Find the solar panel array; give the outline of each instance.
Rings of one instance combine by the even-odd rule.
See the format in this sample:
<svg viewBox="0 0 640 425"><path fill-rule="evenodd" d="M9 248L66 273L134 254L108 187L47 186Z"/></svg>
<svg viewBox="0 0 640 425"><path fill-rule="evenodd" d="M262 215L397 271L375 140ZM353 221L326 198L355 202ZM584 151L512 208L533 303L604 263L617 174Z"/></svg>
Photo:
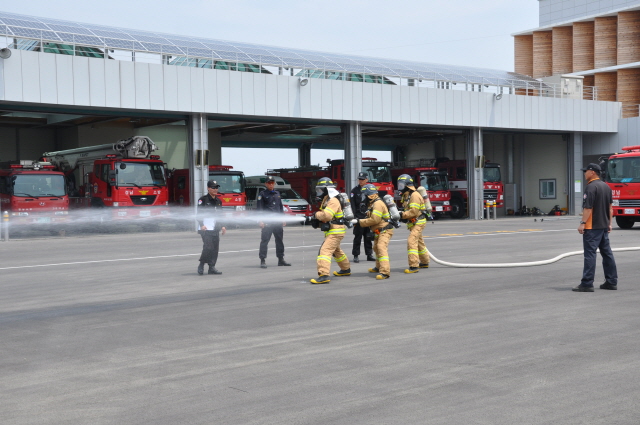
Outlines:
<svg viewBox="0 0 640 425"><path fill-rule="evenodd" d="M453 66L351 55L327 53L194 37L181 36L127 29L14 14L0 11L0 36L27 38L56 43L71 44L109 49L131 50L175 56L188 56L223 61L268 65L286 68L315 69L351 73L360 73L395 77L492 85L520 85L538 81L527 76L505 71L459 66Z"/></svg>

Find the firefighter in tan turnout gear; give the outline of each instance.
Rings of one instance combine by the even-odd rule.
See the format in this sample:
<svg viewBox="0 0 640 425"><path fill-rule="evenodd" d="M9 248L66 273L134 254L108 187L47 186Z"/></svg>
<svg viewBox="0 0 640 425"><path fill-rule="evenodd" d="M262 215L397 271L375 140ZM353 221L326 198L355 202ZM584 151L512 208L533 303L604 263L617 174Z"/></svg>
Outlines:
<svg viewBox="0 0 640 425"><path fill-rule="evenodd" d="M331 262L333 257L340 267L340 271L333 271L334 276L350 276L351 272L350 267L350 263L346 255L339 246L346 233L345 219L343 209L343 202L349 203L348 198L345 194L340 194L336 189L336 185L327 177L319 179L316 188L316 192L317 196L322 198L320 209L315 215L310 224L315 228L319 228L325 233L325 238L318 255L317 260L317 265L318 277L309 281L314 284L325 284L331 282L329 277Z"/></svg>
<svg viewBox="0 0 640 425"><path fill-rule="evenodd" d="M374 237L373 250L376 256L376 267L368 270L372 273L379 273L375 278L379 280L388 279L390 275L390 266L388 252L388 245L393 233L394 226L390 223L391 218L388 207L383 200L379 198L377 188L372 184L367 184L362 187L361 195L363 200L362 205L368 205L367 217L364 219L355 220L351 221L358 224L362 227L369 227Z"/></svg>
<svg viewBox="0 0 640 425"><path fill-rule="evenodd" d="M425 245L422 232L426 225L427 221L427 208L423 197L415 187L412 177L407 174L403 174L398 178L397 185L398 189L402 194L401 200L404 210L401 215L402 221L407 223L407 227L410 232L407 242L408 258L409 268L405 269L405 273L414 273L418 272L420 268L429 268L429 253Z"/></svg>

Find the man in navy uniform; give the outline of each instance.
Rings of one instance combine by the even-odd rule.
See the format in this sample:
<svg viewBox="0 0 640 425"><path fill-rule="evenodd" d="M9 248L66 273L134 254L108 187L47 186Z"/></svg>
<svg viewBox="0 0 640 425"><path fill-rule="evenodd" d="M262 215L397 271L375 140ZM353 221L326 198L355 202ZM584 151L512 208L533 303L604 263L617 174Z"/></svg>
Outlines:
<svg viewBox="0 0 640 425"><path fill-rule="evenodd" d="M200 263L197 270L199 275L203 275L204 271L204 264L209 264L208 274L223 274L215 268L219 249L220 233L225 234L227 229L217 220L220 215L215 212L222 207L222 203L218 195L219 186L216 181L211 180L207 182L207 194L198 199L197 210L198 228L203 241L203 249L200 258Z"/></svg>
<svg viewBox="0 0 640 425"><path fill-rule="evenodd" d="M358 264L359 260L361 242L364 238L364 249L368 261L375 261L375 257L373 256L372 239L369 235L371 230L367 227L361 227L358 223L353 226L354 238L352 248L353 262ZM361 197L362 187L368 183L368 175L364 172L360 172L358 175L358 185L353 188L350 194L350 201L355 218L360 219L366 218L366 206L363 212L361 205L362 203Z"/></svg>
<svg viewBox="0 0 640 425"><path fill-rule="evenodd" d="M260 268L267 268L265 260L267 256L267 248L272 235L274 236L276 247L276 255L278 259L278 266L289 266L292 264L285 262L284 257L283 228L287 223L280 220L284 214L283 206L279 192L275 190L275 178L272 176L267 176L265 184L266 189L261 192L257 199L257 211L263 215L259 225L262 229L261 234L261 240L259 252L259 257L261 261ZM270 218L267 220L263 219Z"/></svg>

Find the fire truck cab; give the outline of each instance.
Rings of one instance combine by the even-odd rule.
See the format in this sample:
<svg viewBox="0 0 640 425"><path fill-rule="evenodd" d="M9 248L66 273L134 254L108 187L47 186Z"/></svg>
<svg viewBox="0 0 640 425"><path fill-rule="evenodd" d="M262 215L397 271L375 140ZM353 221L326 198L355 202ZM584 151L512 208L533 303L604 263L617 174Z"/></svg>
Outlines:
<svg viewBox="0 0 640 425"><path fill-rule="evenodd" d="M134 137L111 144L44 153L42 158L51 162L60 171L64 172L69 181L70 201L72 207L111 208L113 213L112 218L149 217L168 214L168 193L165 177L164 165L159 156L151 153L159 148L149 138L141 136Z"/></svg>
<svg viewBox="0 0 640 425"><path fill-rule="evenodd" d="M68 218L69 198L67 193L65 177L63 173L55 170L55 166L47 162L27 161L23 160L16 163L5 163L0 166L0 207L2 211L9 211L10 223L19 225L26 224L44 224L65 222Z"/></svg>
<svg viewBox="0 0 640 425"><path fill-rule="evenodd" d="M640 222L640 145L623 147L622 149L625 153L613 154L607 157L601 157L604 174L604 181L608 184L612 191L613 214L616 220L617 225L622 229L630 229L636 222Z"/></svg>
<svg viewBox="0 0 640 425"><path fill-rule="evenodd" d="M437 216L446 213L450 213L451 209L450 201L451 197L447 173L434 167L395 167L391 170L393 178L396 183L398 177L403 174L411 175L414 180L416 187L422 186L426 189L429 196L429 200L432 206L434 215ZM400 201L400 194L396 191L395 198L398 204Z"/></svg>

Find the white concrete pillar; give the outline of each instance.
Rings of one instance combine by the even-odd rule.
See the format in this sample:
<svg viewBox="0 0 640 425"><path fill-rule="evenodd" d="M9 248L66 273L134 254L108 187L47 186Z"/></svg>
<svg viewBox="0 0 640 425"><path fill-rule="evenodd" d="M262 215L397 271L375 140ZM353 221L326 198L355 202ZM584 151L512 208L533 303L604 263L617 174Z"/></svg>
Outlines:
<svg viewBox="0 0 640 425"><path fill-rule="evenodd" d="M189 150L190 156L189 160L191 193L191 202L195 210L196 207L196 201L206 193L206 184L208 180L208 132L207 119L205 114L192 114L189 119Z"/></svg>
<svg viewBox="0 0 640 425"><path fill-rule="evenodd" d="M467 147L466 151L467 157L468 195L468 210L470 219L478 220L483 218L483 205L484 201L483 178L484 163L483 146L482 129L478 127L473 127L470 131L469 137L467 139Z"/></svg>
<svg viewBox="0 0 640 425"><path fill-rule="evenodd" d="M362 143L361 122L351 122L343 126L345 157L345 191L348 191L357 184L357 176L362 168Z"/></svg>
<svg viewBox="0 0 640 425"><path fill-rule="evenodd" d="M567 177L568 179L567 185L569 198L568 207L568 215L575 215L582 210L582 197L584 189L584 177L581 168L583 168L583 155L582 132L575 132L570 135L567 143L568 151Z"/></svg>

